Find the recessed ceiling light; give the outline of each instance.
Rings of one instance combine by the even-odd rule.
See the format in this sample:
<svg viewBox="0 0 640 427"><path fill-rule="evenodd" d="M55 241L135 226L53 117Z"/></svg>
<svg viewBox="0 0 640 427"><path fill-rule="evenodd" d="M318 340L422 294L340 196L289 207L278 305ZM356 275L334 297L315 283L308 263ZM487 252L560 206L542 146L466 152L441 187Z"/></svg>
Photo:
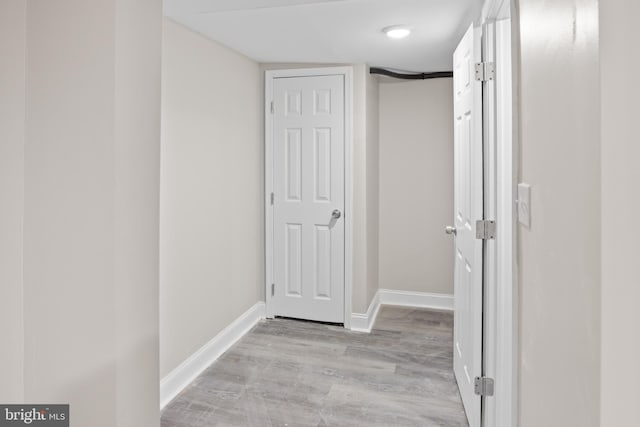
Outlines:
<svg viewBox="0 0 640 427"><path fill-rule="evenodd" d="M407 37L411 33L411 29L409 27L402 25L393 25L395 26L385 27L382 31L390 38L397 39L401 39Z"/></svg>

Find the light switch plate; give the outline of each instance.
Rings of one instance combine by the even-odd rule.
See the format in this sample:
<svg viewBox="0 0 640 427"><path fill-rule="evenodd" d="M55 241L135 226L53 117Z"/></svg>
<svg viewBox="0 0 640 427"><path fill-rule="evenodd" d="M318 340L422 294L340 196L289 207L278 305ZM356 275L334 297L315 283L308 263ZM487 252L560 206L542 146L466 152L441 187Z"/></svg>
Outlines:
<svg viewBox="0 0 640 427"><path fill-rule="evenodd" d="M530 185L523 183L518 184L517 199L517 211L518 219L519 223L528 228L530 227L531 221L531 199L530 195L531 189Z"/></svg>

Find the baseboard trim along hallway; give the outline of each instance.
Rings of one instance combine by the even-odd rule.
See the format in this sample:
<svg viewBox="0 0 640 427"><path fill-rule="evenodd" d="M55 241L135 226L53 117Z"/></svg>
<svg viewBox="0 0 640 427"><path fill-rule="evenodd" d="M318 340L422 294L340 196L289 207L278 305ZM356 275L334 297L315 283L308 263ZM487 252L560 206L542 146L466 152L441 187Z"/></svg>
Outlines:
<svg viewBox="0 0 640 427"><path fill-rule="evenodd" d="M380 302L380 294L378 291L374 296L368 308L367 312L363 314L359 313L352 313L351 317L351 321L350 328L352 331L369 333L371 330L379 311L381 303Z"/></svg>
<svg viewBox="0 0 640 427"><path fill-rule="evenodd" d="M200 374L249 331L261 320L265 318L265 302L258 302L220 332L212 339L162 379L160 383L160 408L162 409L186 387L196 379Z"/></svg>
<svg viewBox="0 0 640 427"><path fill-rule="evenodd" d="M351 330L353 331L370 333L381 305L391 305L442 310L453 311L454 307L453 302L453 295L447 294L441 294L403 291L384 289L380 289L375 295L370 304L366 313L352 313L351 320Z"/></svg>

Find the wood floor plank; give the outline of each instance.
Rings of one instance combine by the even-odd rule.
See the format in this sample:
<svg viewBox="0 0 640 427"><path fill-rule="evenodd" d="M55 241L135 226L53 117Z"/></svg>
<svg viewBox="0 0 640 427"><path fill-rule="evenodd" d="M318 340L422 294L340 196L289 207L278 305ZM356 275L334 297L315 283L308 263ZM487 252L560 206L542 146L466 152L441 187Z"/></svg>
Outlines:
<svg viewBox="0 0 640 427"><path fill-rule="evenodd" d="M401 307L382 306L371 334L352 332L338 326L286 319L275 319L261 322L201 375L162 411L161 427L249 426L254 427L290 426L294 427L317 426L440 426L451 427L468 426L452 370L452 344L453 315L449 312Z"/></svg>

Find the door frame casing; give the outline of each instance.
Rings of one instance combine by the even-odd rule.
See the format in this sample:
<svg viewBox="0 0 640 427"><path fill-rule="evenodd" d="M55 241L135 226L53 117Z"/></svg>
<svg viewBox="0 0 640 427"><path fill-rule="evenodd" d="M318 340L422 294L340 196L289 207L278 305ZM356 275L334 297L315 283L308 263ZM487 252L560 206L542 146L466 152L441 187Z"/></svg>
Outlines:
<svg viewBox="0 0 640 427"><path fill-rule="evenodd" d="M265 71L264 130L265 152L264 157L265 179L265 299L266 308L265 313L267 318L274 318L274 313L271 292L271 287L274 282L274 248L274 205L271 205L271 194L274 190L273 143L273 115L271 111L271 103L273 99L274 80L278 78L297 77L329 76L342 75L344 79L344 186L344 210L343 217L345 222L344 279L344 328L349 329L352 315L353 265L353 122L353 68L348 66L328 67L268 70Z"/></svg>
<svg viewBox="0 0 640 427"><path fill-rule="evenodd" d="M517 245L516 211L517 163L517 88L516 55L517 44L516 31L512 28L517 12L512 0L486 0L483 10L482 22L483 30L483 61L495 62L496 80L486 85L483 104L486 143L485 152L489 157L485 162L485 167L493 168L485 177L485 213L497 221L496 240L487 244L485 255L485 293L483 375L495 378L495 396L483 398L483 427L516 427L518 423L518 297L516 253Z"/></svg>

